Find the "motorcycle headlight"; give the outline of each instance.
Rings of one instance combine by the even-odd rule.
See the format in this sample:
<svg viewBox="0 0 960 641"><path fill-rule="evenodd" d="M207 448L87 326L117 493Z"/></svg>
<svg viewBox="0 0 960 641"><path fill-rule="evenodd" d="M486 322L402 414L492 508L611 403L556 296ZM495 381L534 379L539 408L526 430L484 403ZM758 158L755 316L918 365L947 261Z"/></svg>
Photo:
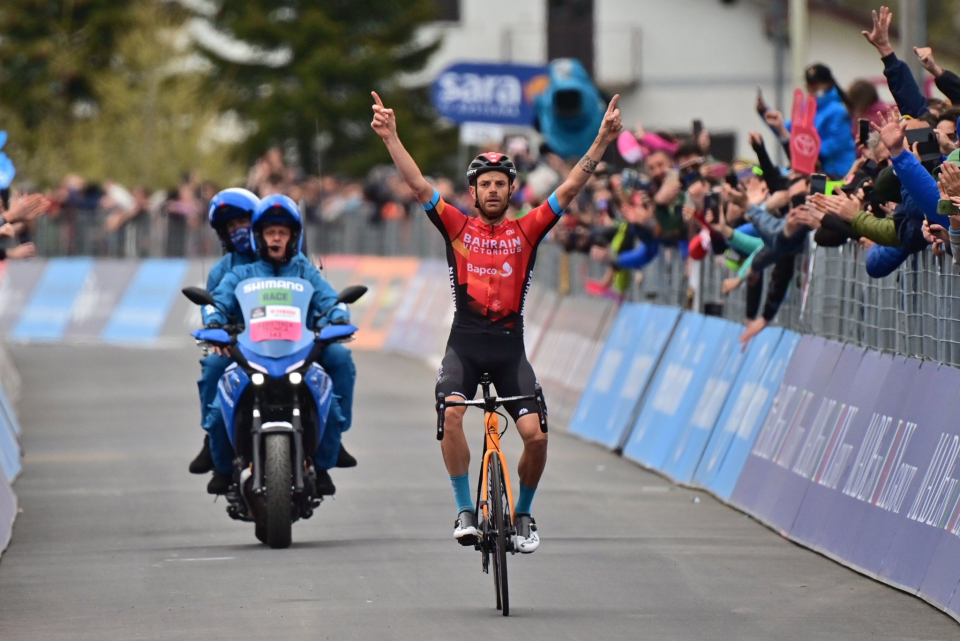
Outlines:
<svg viewBox="0 0 960 641"><path fill-rule="evenodd" d="M258 386L263 384L265 380L264 374L256 372L251 375L251 381L254 385L258 385Z"/></svg>
<svg viewBox="0 0 960 641"><path fill-rule="evenodd" d="M291 384L295 385L299 385L302 381L302 375L298 372L294 372L289 375L288 379Z"/></svg>

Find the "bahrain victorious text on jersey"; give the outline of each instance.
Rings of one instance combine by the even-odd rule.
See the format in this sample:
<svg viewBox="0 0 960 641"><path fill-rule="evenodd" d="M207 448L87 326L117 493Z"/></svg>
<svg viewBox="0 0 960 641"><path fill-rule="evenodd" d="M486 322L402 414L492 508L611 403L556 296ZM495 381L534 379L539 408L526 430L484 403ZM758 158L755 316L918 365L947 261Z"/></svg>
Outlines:
<svg viewBox="0 0 960 641"><path fill-rule="evenodd" d="M497 225L484 224L479 218L470 217L445 202L435 190L432 200L423 206L429 218L444 237L455 306L454 331L508 335L522 335L523 326L522 317L524 303L532 274L538 245L559 219L562 212L555 196L517 220L507 220Z"/></svg>

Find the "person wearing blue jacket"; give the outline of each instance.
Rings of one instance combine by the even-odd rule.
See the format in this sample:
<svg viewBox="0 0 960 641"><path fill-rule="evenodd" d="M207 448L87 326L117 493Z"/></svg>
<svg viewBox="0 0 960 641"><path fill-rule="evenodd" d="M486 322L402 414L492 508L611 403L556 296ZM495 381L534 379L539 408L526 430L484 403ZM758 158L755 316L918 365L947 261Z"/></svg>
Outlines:
<svg viewBox="0 0 960 641"><path fill-rule="evenodd" d="M208 275L206 287L208 292L214 291L226 274L236 267L254 262L256 258L251 242L250 227L252 217L261 200L247 189L233 188L221 191L211 200L208 212L209 225L216 231L225 254L213 267ZM205 432L204 443L201 451L189 465L189 471L194 474L204 474L214 469L210 451L210 430L219 419L219 408L213 407L217 396L217 383L232 360L225 356L211 353L201 360L201 376L198 382L201 410L201 424ZM212 309L205 306L201 311L204 324L208 323Z"/></svg>
<svg viewBox="0 0 960 641"><path fill-rule="evenodd" d="M228 322L228 315L240 317L241 311L234 291L241 281L257 277L294 277L306 280L315 288L308 309L308 326L313 327L327 323L340 324L349 322L349 312L344 304L335 305L338 294L302 253L303 231L302 219L297 204L286 196L274 195L262 200L252 218L252 245L259 259L252 263L238 266L225 275L212 293L217 306L208 316L208 327L222 326ZM331 410L334 420L329 420L315 456L318 495L329 496L336 492L328 470L334 467L353 467L357 462L341 447L342 432L350 428L356 371L350 352L344 345L336 343L327 346L321 354L319 361L331 378L336 402ZM210 431L210 447L215 470L207 492L214 494L225 493L231 483L233 454L222 417Z"/></svg>
<svg viewBox="0 0 960 641"><path fill-rule="evenodd" d="M851 118L846 104L847 98L835 80L829 68L822 64L816 63L806 69L807 91L816 97L817 107L814 125L821 140L819 159L823 172L831 176L838 177L844 176L856 160L856 147L852 132ZM780 138L789 151L788 143L792 122L784 123L782 114L773 110L768 110L764 117L770 127Z"/></svg>
<svg viewBox="0 0 960 641"><path fill-rule="evenodd" d="M925 216L932 223L949 227L949 218L938 213L937 208L940 197L936 179L911 151L905 147L905 131L910 128L930 127L925 122L914 120L901 121L899 111L893 108L884 119L880 134L884 144L890 151L892 165L901 184L902 201L893 214L900 246L896 247L873 246L868 250L866 263L868 275L875 278L886 276L893 272L912 254L923 250L928 244L922 233L922 226Z"/></svg>
<svg viewBox="0 0 960 641"><path fill-rule="evenodd" d="M846 98L827 66L818 63L808 66L805 73L808 92L817 98L817 111L814 123L821 140L821 145L819 157L824 173L833 176L844 176L856 160L856 147L852 132L851 120L846 104Z"/></svg>

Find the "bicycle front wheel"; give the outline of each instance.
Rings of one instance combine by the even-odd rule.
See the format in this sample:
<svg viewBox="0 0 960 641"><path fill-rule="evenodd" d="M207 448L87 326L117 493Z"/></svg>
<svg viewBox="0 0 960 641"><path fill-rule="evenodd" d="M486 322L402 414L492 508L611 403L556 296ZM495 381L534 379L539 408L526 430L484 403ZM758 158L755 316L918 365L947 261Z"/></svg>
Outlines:
<svg viewBox="0 0 960 641"><path fill-rule="evenodd" d="M499 457L494 453L488 458L489 508L491 512L490 516L495 532L492 538L492 551L494 570L494 579L497 596L497 605L504 617L509 615L509 597L507 563L508 544L510 539L509 532L511 525L508 502Z"/></svg>

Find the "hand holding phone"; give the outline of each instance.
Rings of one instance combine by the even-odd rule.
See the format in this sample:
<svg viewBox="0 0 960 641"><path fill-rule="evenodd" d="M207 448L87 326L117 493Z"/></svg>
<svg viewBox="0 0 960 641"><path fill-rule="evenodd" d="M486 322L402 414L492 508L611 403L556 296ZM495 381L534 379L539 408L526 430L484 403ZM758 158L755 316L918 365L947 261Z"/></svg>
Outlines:
<svg viewBox="0 0 960 641"><path fill-rule="evenodd" d="M827 182L827 176L824 174L813 174L810 179L810 193L813 194L819 193L820 194L826 194Z"/></svg>
<svg viewBox="0 0 960 641"><path fill-rule="evenodd" d="M769 111L769 107L765 100L763 96L761 87L757 84L756 112L762 117Z"/></svg>
<svg viewBox="0 0 960 641"><path fill-rule="evenodd" d="M858 120L859 126L859 131L858 142L863 145L867 145L870 133L870 121L862 118Z"/></svg>
<svg viewBox="0 0 960 641"><path fill-rule="evenodd" d="M933 129L929 127L915 129L908 129L905 134L908 149L912 152L916 144L921 163L922 162L935 161L939 161L941 155L939 144Z"/></svg>

